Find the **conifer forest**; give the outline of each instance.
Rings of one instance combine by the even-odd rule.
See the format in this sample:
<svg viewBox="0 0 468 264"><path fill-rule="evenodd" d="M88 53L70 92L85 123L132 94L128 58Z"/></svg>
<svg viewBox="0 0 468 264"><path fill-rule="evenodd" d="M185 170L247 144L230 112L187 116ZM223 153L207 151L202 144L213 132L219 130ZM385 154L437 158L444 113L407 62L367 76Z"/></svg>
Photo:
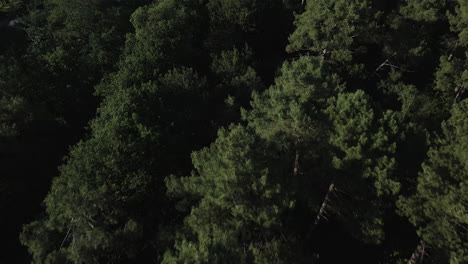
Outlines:
<svg viewBox="0 0 468 264"><path fill-rule="evenodd" d="M468 0L0 0L0 245L0 263L71 264L355 264L468 264Z"/></svg>

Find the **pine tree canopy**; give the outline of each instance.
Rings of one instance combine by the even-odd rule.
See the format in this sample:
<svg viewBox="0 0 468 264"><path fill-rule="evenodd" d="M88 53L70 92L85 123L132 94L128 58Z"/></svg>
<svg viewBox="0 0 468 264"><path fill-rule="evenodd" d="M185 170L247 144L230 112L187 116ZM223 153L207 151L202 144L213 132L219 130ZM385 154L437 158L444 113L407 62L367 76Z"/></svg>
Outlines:
<svg viewBox="0 0 468 264"><path fill-rule="evenodd" d="M468 0L0 0L0 228L1 238L0 263L89 264L159 263L170 264L332 264L339 263L388 264L468 264Z"/></svg>

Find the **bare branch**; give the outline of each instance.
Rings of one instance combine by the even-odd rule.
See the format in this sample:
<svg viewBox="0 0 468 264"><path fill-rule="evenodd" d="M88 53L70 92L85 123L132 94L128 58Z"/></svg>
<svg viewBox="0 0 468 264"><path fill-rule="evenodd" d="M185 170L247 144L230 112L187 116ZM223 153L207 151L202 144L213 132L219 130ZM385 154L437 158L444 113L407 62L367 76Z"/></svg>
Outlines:
<svg viewBox="0 0 468 264"><path fill-rule="evenodd" d="M69 235L72 228L72 226L73 218L72 221L71 220L70 225L65 237L64 238L61 243L60 248L60 250L63 246Z"/></svg>
<svg viewBox="0 0 468 264"><path fill-rule="evenodd" d="M319 211L316 217L314 224L314 228L318 225L319 221L323 218L325 218L325 211L328 206L329 206L330 198L331 195L334 191L335 185L333 181L329 186L328 190L323 202L322 203Z"/></svg>
<svg viewBox="0 0 468 264"><path fill-rule="evenodd" d="M423 259L425 252L425 248L426 246L424 241L422 240L420 240L420 241L412 255L407 263L408 264L417 264L418 262L421 263Z"/></svg>

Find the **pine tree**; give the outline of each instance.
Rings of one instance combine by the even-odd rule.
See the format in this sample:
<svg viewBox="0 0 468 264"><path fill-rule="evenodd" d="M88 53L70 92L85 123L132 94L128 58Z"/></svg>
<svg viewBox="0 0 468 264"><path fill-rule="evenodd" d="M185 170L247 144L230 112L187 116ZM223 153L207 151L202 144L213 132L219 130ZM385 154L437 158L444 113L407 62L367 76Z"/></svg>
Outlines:
<svg viewBox="0 0 468 264"><path fill-rule="evenodd" d="M402 214L406 216L417 229L420 236L431 249L431 257L435 262L464 263L468 260L466 250L468 243L466 235L467 215L466 200L468 172L467 162L468 144L467 136L468 122L466 112L468 108L468 102L466 99L453 106L450 119L442 124L443 134L435 139L427 154L427 158L423 165L417 181L417 188L412 196L400 198L398 205Z"/></svg>
<svg viewBox="0 0 468 264"><path fill-rule="evenodd" d="M233 125L227 130L221 129L215 142L209 147L197 152L193 153L192 158L195 170L190 177L177 178L173 176L166 181L170 194L182 198L180 206L185 207L187 203L196 202L190 211L190 215L186 218L184 232L180 234L175 245L175 251L167 252L162 263L285 263L289 260L284 255L292 255L285 239L281 236L282 222L281 215L294 204L283 188L288 180L284 165L283 157L279 155L273 156L275 149L240 125Z"/></svg>
<svg viewBox="0 0 468 264"><path fill-rule="evenodd" d="M271 141L275 141L290 144L302 141L306 142L318 136L322 133L321 128L321 110L325 108L327 103L327 99L336 94L343 88L337 76L330 71L325 63L316 57L302 56L296 60L289 62L285 62L281 70L281 75L275 80L275 84L267 90L262 93L254 92L252 96L252 111L244 111L244 118L249 121L249 125L262 137Z"/></svg>
<svg viewBox="0 0 468 264"><path fill-rule="evenodd" d="M306 8L304 12L296 17L295 25L296 29L289 39L290 42L287 48L288 52L295 52L308 51L327 60L336 67L339 72L358 76L365 66L359 62L368 54L368 46L376 43L379 35L378 33L380 26L378 22L381 13L373 9L370 1L356 1L334 0L330 1L320 0L309 0L306 4Z"/></svg>
<svg viewBox="0 0 468 264"><path fill-rule="evenodd" d="M164 176L172 172L184 171L184 165L197 137L204 134L197 129L204 126L197 112L201 104L205 82L193 70L181 67L168 71L169 66L180 62L175 43L185 47L187 42L179 43L180 38L186 37L184 23L191 23L193 11L180 1L165 0L138 10L131 19L136 26L136 32L129 38L120 71L112 75L111 80L103 84L100 91L105 96L98 112L98 117L91 122L89 136L74 147L60 170L60 176L55 179L50 192L45 201L47 214L45 218L27 225L21 236L21 240L29 249L37 263L64 262L80 263L127 262L150 261L158 250L158 227L164 223L162 215L167 212L163 182ZM156 43L154 57L137 47ZM136 75L135 71L142 69L141 65L152 68ZM151 27L152 35L145 35L147 27ZM152 21L163 26L154 29ZM158 39L161 34L164 38Z"/></svg>
<svg viewBox="0 0 468 264"><path fill-rule="evenodd" d="M131 87L117 91L112 96L105 99L99 110L99 117L92 122L90 137L73 148L64 166L61 167L61 175L54 180L51 191L44 202L48 213L46 218L28 225L22 235L22 241L28 246L36 261L59 261L62 257L74 263L82 263L121 262L143 260L154 254L158 225L163 223L161 216L165 209L162 181L165 174L177 166L183 166L183 158L175 158L190 150L190 131L186 126L191 129L190 115L195 106L186 102L199 92L195 89L204 83L189 70L169 72L159 83L150 83L137 87ZM42 242L44 237L48 238L46 243ZM180 106L184 102L185 111Z"/></svg>
<svg viewBox="0 0 468 264"><path fill-rule="evenodd" d="M440 58L440 64L438 70L435 74L435 90L441 92L448 105L450 105L454 102L463 100L467 96L466 91L468 88L468 71L466 70L468 63L468 35L467 31L468 21L468 2L461 0L459 1L453 1L455 6L452 13L447 9L447 15L451 28L452 33L455 33L455 36L451 36L447 41L446 48L447 49Z"/></svg>
<svg viewBox="0 0 468 264"><path fill-rule="evenodd" d="M379 243L384 239L383 222L384 211L391 206L382 198L395 196L399 192L400 184L394 176L394 171L397 165L394 155L396 150L396 141L399 131L399 126L396 114L391 111L384 112L382 116L378 116L371 104L368 96L361 89L353 93L341 93L330 100L330 105L325 111L328 115L332 123L329 141L332 153L333 178L329 180L339 192L343 192L345 199L339 199L333 207L343 224L351 227L350 231L363 240L375 243Z"/></svg>

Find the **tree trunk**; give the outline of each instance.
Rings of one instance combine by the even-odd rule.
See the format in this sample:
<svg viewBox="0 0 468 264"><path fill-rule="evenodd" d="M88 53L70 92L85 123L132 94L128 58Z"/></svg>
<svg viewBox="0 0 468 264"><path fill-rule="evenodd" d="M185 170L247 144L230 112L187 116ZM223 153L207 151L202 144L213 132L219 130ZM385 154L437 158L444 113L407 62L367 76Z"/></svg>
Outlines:
<svg viewBox="0 0 468 264"><path fill-rule="evenodd" d="M314 222L311 228L310 227L307 236L310 237L311 237L313 231L315 230L319 223L322 218L326 218L325 217L326 210L329 205L331 198L331 194L335 191L335 187L334 182L333 180L330 185L323 201L317 214Z"/></svg>
<svg viewBox="0 0 468 264"><path fill-rule="evenodd" d="M417 264L418 262L421 263L423 259L425 252L425 242L422 240L421 239L418 245L412 255L407 264Z"/></svg>
<svg viewBox="0 0 468 264"><path fill-rule="evenodd" d="M318 225L319 221L324 217L325 211L330 201L330 197L334 190L334 182L332 182L329 186L327 193L322 203L318 213L315 220L314 224L314 228Z"/></svg>
<svg viewBox="0 0 468 264"><path fill-rule="evenodd" d="M297 178L299 167L299 151L297 147L297 143L296 145L296 149L295 156L294 167L293 174L295 179Z"/></svg>

